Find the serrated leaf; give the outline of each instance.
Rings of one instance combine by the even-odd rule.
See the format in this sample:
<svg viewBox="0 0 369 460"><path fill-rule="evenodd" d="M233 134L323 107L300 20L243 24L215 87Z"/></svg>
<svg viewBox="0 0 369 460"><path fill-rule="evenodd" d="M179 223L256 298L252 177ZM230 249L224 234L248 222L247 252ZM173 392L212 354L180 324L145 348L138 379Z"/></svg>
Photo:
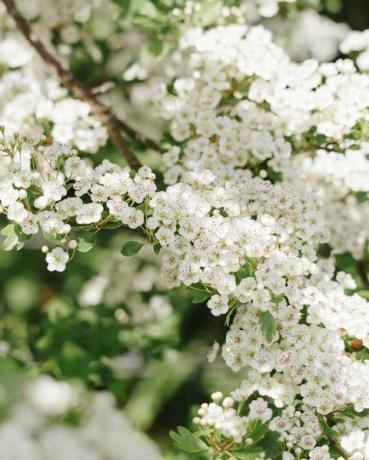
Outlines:
<svg viewBox="0 0 369 460"><path fill-rule="evenodd" d="M207 449L207 447L205 443L199 439L201 433L193 433L184 427L177 427L179 434L173 431L170 431L169 435L174 442L177 448L186 452L191 453L198 453L203 451Z"/></svg>
<svg viewBox="0 0 369 460"><path fill-rule="evenodd" d="M143 246L143 243L141 243L134 241L127 241L123 246L121 252L121 254L127 257L131 257L137 254Z"/></svg>
<svg viewBox="0 0 369 460"><path fill-rule="evenodd" d="M259 324L262 332L268 343L271 343L276 332L276 327L274 318L272 314L268 311L263 311L259 316Z"/></svg>

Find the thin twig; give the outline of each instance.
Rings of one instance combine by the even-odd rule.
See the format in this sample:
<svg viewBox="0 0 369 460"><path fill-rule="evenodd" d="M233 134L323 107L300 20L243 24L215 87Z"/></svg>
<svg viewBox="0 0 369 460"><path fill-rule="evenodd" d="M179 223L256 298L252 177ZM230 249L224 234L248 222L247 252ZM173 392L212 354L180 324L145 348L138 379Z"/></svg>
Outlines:
<svg viewBox="0 0 369 460"><path fill-rule="evenodd" d="M350 455L345 451L347 450L343 449L339 442L337 440L333 440L333 443L335 447L343 457L344 459L348 459Z"/></svg>
<svg viewBox="0 0 369 460"><path fill-rule="evenodd" d="M64 68L58 60L47 50L45 46L35 35L27 21L18 10L13 0L2 0L5 5L9 15L13 18L18 28L26 39L38 53L44 61L54 69L60 79L73 95L86 102L90 105L91 111L100 118L107 128L113 142L132 168L137 170L141 165L138 159L131 151L121 133L122 130L128 135L149 147L161 151L160 147L153 140L146 138L143 134L139 133L114 115L109 108L99 101L94 92L89 89L84 87L68 70Z"/></svg>

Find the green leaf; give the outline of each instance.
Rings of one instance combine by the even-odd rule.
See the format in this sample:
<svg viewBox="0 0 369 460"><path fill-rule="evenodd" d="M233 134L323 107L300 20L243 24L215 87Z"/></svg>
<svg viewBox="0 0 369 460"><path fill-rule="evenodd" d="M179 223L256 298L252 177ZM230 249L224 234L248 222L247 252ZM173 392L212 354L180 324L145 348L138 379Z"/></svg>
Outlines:
<svg viewBox="0 0 369 460"><path fill-rule="evenodd" d="M262 332L268 343L271 343L276 332L276 327L274 318L272 314L268 311L264 311L260 314L259 319L259 324Z"/></svg>
<svg viewBox="0 0 369 460"><path fill-rule="evenodd" d="M369 300L369 290L358 290L360 291L356 291L355 293L368 300Z"/></svg>
<svg viewBox="0 0 369 460"><path fill-rule="evenodd" d="M209 299L212 295L212 293L206 292L204 292L190 291L191 298L191 302L195 304L203 303L204 302Z"/></svg>
<svg viewBox="0 0 369 460"><path fill-rule="evenodd" d="M191 302L195 304L202 303L209 299L214 293L213 291L206 290L202 284L200 283L196 283L188 287L188 291L191 297Z"/></svg>
<svg viewBox="0 0 369 460"><path fill-rule="evenodd" d="M6 238L2 241L2 244L3 248L6 252L11 250L16 246L18 245L19 241L17 234L15 230L15 225L13 224L9 224L1 230L0 234Z"/></svg>
<svg viewBox="0 0 369 460"><path fill-rule="evenodd" d="M149 40L147 44L144 48L142 52L156 58L163 57L169 50L169 48L167 44L162 40L156 36L152 36Z"/></svg>
<svg viewBox="0 0 369 460"><path fill-rule="evenodd" d="M250 437L253 441L255 443L259 441L265 436L269 429L268 424L264 423L259 420L257 420L251 422L248 429L248 437Z"/></svg>
<svg viewBox="0 0 369 460"><path fill-rule="evenodd" d="M143 243L141 243L134 241L128 241L128 242L124 244L122 249L121 252L122 255L129 257L136 255L140 250L143 246Z"/></svg>
<svg viewBox="0 0 369 460"><path fill-rule="evenodd" d="M235 273L236 283L239 284L244 279L250 277L254 274L254 270L251 264L247 262Z"/></svg>
<svg viewBox="0 0 369 460"><path fill-rule="evenodd" d="M160 243L156 243L153 245L153 249L155 253L155 254L159 254L160 250L162 247Z"/></svg>
<svg viewBox="0 0 369 460"><path fill-rule="evenodd" d="M79 252L86 253L90 251L93 248L96 241L96 236L93 234L89 235L85 235L78 238L77 243L77 249Z"/></svg>
<svg viewBox="0 0 369 460"><path fill-rule="evenodd" d="M260 454L263 453L263 449L258 447L249 447L251 448L247 448L241 452L232 452L232 455L236 458L240 460L253 460L259 458L260 458Z"/></svg>
<svg viewBox="0 0 369 460"><path fill-rule="evenodd" d="M321 414L317 414L318 419L320 423L323 433L330 439L337 439L339 435L338 432L333 429L327 422L325 418Z"/></svg>
<svg viewBox="0 0 369 460"><path fill-rule="evenodd" d="M192 433L187 429L183 427L177 427L179 434L173 431L170 431L169 435L174 442L177 448L186 452L191 453L198 453L203 451L207 449L206 444L200 439L201 433Z"/></svg>
<svg viewBox="0 0 369 460"><path fill-rule="evenodd" d="M369 414L369 409L364 409L363 411L359 412L358 412L354 409L354 405L350 405L344 409L339 411L339 414L350 418L363 417L367 417Z"/></svg>
<svg viewBox="0 0 369 460"><path fill-rule="evenodd" d="M279 440L279 434L275 432L268 431L263 438L260 443L261 447L265 450L266 458L269 458L273 460L281 458L284 448Z"/></svg>

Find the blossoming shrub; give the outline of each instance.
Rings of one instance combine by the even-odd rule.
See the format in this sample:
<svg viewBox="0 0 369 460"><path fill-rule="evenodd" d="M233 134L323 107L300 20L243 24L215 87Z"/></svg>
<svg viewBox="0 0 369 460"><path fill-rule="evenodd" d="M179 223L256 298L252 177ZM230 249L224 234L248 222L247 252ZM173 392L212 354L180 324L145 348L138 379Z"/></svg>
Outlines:
<svg viewBox="0 0 369 460"><path fill-rule="evenodd" d="M207 6L187 1L183 8L161 5L135 19L145 29L162 26L168 8L181 25L175 30L162 67L163 77L154 80L155 96L147 105L163 126L161 168L156 175L147 164L134 171L109 160L92 160L69 146L52 141L54 134L35 138L2 130L0 204L8 223L1 231L7 251L33 243L45 253L48 270L62 272L77 252L88 252L95 245L96 235L103 229L134 231L139 234L121 248L124 257L140 256L144 238L152 247L152 257L159 254L164 284L160 285L147 258L137 277L129 278L136 267L115 262L110 270L88 281L78 296L81 305L90 306L109 301L109 286L117 275L133 285L112 303L124 301L132 319L132 328L144 328L147 322L167 320L178 305L163 298L165 290L185 285L194 304L206 304L214 317L224 316L225 329L221 347L216 341L208 357L213 362L219 349L226 366L240 375L240 384L227 396L216 390L210 403L203 403L193 419L192 431L182 427L170 434L176 446L192 455L213 459L362 459L369 458L369 303L359 291L368 287L367 265L368 215L369 76L365 72L366 34L348 33L339 50L353 56L327 63L312 58L296 63L283 48L274 43L272 33L263 26L250 24L288 8L287 2L262 1L246 5L242 2L205 2ZM157 58L171 28L162 30L158 41L148 41ZM148 305L143 316L139 314L142 299ZM340 28L337 37L343 38L348 29ZM136 292L140 301L129 302ZM182 64L169 71L175 62ZM335 57L335 45L329 55Z"/></svg>

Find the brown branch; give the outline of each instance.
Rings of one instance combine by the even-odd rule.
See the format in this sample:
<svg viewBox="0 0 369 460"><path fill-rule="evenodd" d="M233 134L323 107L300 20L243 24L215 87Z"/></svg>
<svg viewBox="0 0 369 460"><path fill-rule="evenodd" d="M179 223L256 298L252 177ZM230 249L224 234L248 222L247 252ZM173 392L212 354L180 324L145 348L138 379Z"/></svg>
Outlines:
<svg viewBox="0 0 369 460"><path fill-rule="evenodd" d="M350 455L347 453L345 449L343 449L339 442L336 440L334 440L333 443L338 452L342 455L344 459L348 459Z"/></svg>
<svg viewBox="0 0 369 460"><path fill-rule="evenodd" d="M27 21L18 10L13 0L2 0L6 7L8 14L12 17L21 33L46 63L54 69L60 79L72 94L89 104L92 112L100 118L107 128L111 138L117 148L125 158L132 168L137 170L141 165L139 161L129 148L121 133L122 130L128 135L151 148L161 151L161 148L155 142L136 131L114 115L109 108L99 101L94 92L89 89L84 87L68 70L64 68L56 58L47 50L45 46L35 35Z"/></svg>

